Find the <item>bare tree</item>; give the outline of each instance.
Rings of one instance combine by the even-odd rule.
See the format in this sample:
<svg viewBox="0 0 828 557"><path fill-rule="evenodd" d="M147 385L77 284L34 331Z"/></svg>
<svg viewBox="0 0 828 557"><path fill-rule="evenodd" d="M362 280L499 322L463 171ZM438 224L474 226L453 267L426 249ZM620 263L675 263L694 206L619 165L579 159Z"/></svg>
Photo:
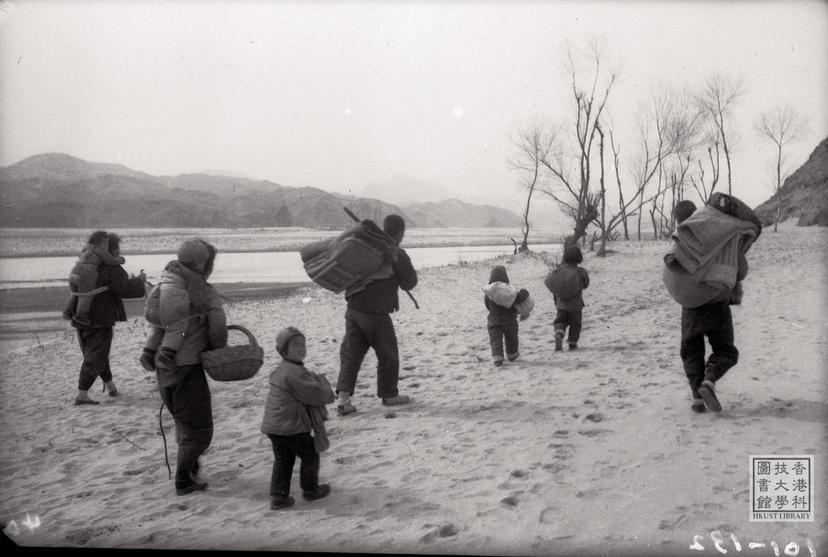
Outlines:
<svg viewBox="0 0 828 557"><path fill-rule="evenodd" d="M731 135L730 118L734 109L746 92L741 79L727 77L719 73L713 73L705 82L700 93L697 98L700 108L711 118L719 139L724 154L727 169L728 189L728 194L732 194L732 178L731 157L732 145L727 142Z"/></svg>
<svg viewBox="0 0 828 557"><path fill-rule="evenodd" d="M701 158L696 159L698 167L698 179L693 174L690 177L691 182L701 201L704 203L714 191L719 181L721 165L718 137L708 135L708 139L706 149L707 159L710 165L711 171L711 180L709 188L705 178L705 167Z"/></svg>
<svg viewBox="0 0 828 557"><path fill-rule="evenodd" d="M689 152L702 122L699 113L693 110L689 98L683 93L663 88L655 90L647 104L640 108L637 115L638 133L638 149L632 163L632 175L638 202L638 238L641 239L642 208L645 204L645 193L654 182L656 189L649 197L650 206L649 213L654 234L657 238L664 227L659 225L665 214L666 195L673 190L668 187L666 163L670 157Z"/></svg>
<svg viewBox="0 0 828 557"><path fill-rule="evenodd" d="M554 133L547 132L543 124L537 124L519 132L513 143L517 149L517 153L514 158L509 161L510 166L520 172L521 176L520 181L521 188L527 192L526 202L524 208L521 227L522 239L520 245L516 247L516 251L523 252L528 251L528 237L530 229L529 217L532 197L543 178L541 174L541 161L547 157L555 140Z"/></svg>
<svg viewBox="0 0 828 557"><path fill-rule="evenodd" d="M785 105L762 113L754 124L757 133L766 137L774 143L777 149L776 164L776 181L774 193L777 199L777 209L774 224L774 232L777 231L782 209L782 197L781 193L782 179L783 148L787 144L799 138L807 129L807 119L791 105Z"/></svg>
<svg viewBox="0 0 828 557"><path fill-rule="evenodd" d="M597 218L600 194L591 191L592 151L598 130L598 123L604 111L611 90L616 78L615 74L611 72L605 76L601 63L601 47L596 43L589 43L587 55L592 66L591 82L587 90L579 87L579 72L572 50L568 50L565 66L570 78L575 111L575 119L574 126L576 146L574 157L577 163L577 177L573 180L570 176L566 164L566 155L559 149L540 160L543 165L563 188L562 193L548 187L539 190L553 198L573 220L574 228L573 233L564 240L566 245L576 244L585 234L587 227Z"/></svg>

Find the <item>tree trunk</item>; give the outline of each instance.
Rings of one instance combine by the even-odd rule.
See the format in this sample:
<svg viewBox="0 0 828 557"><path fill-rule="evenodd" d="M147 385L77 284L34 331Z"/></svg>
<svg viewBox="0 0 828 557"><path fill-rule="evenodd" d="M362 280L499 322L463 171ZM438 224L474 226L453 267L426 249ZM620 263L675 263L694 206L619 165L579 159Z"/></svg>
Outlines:
<svg viewBox="0 0 828 557"><path fill-rule="evenodd" d="M778 145L777 170L777 184L776 188L777 200L777 209L776 216L774 224L774 232L778 232L778 224L781 217L782 202L781 189L781 159L782 155L781 148L781 141Z"/></svg>

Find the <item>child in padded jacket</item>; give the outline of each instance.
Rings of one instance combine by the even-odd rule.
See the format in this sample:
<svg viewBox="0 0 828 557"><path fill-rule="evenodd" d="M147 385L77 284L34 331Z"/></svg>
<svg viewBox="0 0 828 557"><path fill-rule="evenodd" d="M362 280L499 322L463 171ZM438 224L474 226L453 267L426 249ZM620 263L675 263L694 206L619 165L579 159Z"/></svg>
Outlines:
<svg viewBox="0 0 828 557"><path fill-rule="evenodd" d="M327 418L326 404L332 403L336 399L330 384L324 375L311 372L304 367L303 360L306 355L306 342L303 333L294 327L289 327L278 332L276 343L277 351L283 359L271 373L269 381L270 387L267 398L261 430L271 440L274 457L270 487L271 509L276 510L292 506L296 502L290 495L291 478L296 457L300 459L300 485L304 500L321 499L330 493L330 485L319 483L320 453L329 448L324 422Z"/></svg>
<svg viewBox="0 0 828 557"><path fill-rule="evenodd" d="M553 323L555 335L555 351L562 351L562 342L568 326L569 331L567 341L570 350L576 350L582 327L582 313L584 305L582 291L589 286L590 281L588 272L578 265L583 262L583 256L579 247L574 245L565 247L561 266L569 269L574 277L577 272L577 277L580 281L580 286L575 296L565 299L554 296L554 300L557 308L557 313Z"/></svg>
<svg viewBox="0 0 828 557"><path fill-rule="evenodd" d="M520 312L522 320L529 314L518 311L519 307L523 307L530 298L528 291L524 289L516 290L509 285L509 280L505 267L497 264L490 272L489 283L484 289L486 293L484 297L484 304L489 313L487 317L487 327L494 366L502 366L504 359L504 343L505 341L506 357L510 361L516 360L519 356L518 316Z"/></svg>
<svg viewBox="0 0 828 557"><path fill-rule="evenodd" d="M95 231L89 237L86 245L72 269L69 276L69 282L72 295L78 297L71 319L79 324L90 326L91 322L88 316L93 297L107 288L96 289L98 274L98 266L103 265L117 266L123 265L126 260L122 257L114 257L108 250L108 233L104 231Z"/></svg>
<svg viewBox="0 0 828 557"><path fill-rule="evenodd" d="M155 371L157 367L174 371L176 367L176 355L184 340L190 319L196 318L208 309L208 286L204 278L212 272L204 266L213 264L208 244L199 238L193 238L182 243L177 253L177 260L170 261L165 268L158 283L150 293L145 304L144 318L148 323L149 334L138 362L148 371Z"/></svg>

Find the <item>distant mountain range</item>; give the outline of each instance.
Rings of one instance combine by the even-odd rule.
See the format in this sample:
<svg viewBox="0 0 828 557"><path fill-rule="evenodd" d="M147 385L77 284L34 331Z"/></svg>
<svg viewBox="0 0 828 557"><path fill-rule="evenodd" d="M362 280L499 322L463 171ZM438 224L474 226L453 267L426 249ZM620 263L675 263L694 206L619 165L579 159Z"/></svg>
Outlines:
<svg viewBox="0 0 828 557"><path fill-rule="evenodd" d="M808 226L813 225L828 226L828 138L825 138L815 149L804 164L785 180L778 194L782 199L782 209L780 221L785 221L792 218L797 219L798 226ZM764 225L772 224L776 217L778 201L777 194L754 209Z"/></svg>
<svg viewBox="0 0 828 557"><path fill-rule="evenodd" d="M148 227L271 227L292 226L322 229L342 229L353 223L341 208L345 205L362 218L380 220L389 213L401 214L411 227L519 227L520 217L507 209L458 201L397 205L371 198L337 194L310 187L293 188L262 180L204 173L173 176L154 176L116 164L92 163L64 154L53 153L33 156L0 170L0 224L4 226L27 227Z"/></svg>

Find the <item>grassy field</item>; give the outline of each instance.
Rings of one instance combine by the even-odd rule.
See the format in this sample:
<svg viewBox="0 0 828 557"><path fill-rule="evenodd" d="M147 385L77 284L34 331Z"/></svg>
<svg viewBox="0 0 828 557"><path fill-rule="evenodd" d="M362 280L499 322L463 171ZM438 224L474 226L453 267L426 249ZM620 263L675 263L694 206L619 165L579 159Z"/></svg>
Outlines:
<svg viewBox="0 0 828 557"><path fill-rule="evenodd" d="M195 236L203 238L226 252L290 251L297 250L307 243L338 235L342 231L334 230L317 230L302 228L254 228L220 229L179 228L159 229L155 228L135 229L110 229L122 237L122 254L173 253L182 240ZM77 254L84 245L92 229L0 228L0 257L69 256ZM511 238L519 239L520 235L519 229L503 228L482 228L478 229L458 228L412 228L407 231L404 247L495 245L511 245ZM561 241L556 232L539 230L530 234L530 243L552 243Z"/></svg>

